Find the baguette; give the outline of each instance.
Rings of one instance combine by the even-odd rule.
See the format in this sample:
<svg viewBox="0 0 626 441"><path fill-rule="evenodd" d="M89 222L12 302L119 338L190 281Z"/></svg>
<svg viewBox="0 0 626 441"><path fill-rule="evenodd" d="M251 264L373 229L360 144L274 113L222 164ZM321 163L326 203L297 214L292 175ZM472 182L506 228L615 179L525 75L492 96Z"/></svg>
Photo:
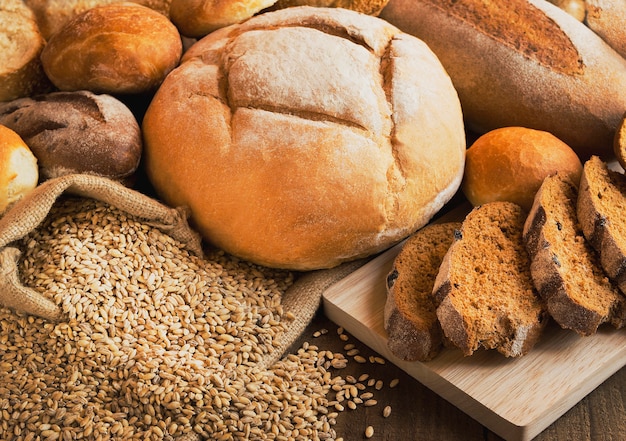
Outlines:
<svg viewBox="0 0 626 441"><path fill-rule="evenodd" d="M512 0L505 2L484 2L476 0L391 0L379 15L401 29L420 38L431 47L449 74L459 94L468 127L480 133L504 126L521 126L551 132L575 150L583 160L592 154L612 155L613 135L626 109L626 60L590 29L563 10L545 0Z"/></svg>

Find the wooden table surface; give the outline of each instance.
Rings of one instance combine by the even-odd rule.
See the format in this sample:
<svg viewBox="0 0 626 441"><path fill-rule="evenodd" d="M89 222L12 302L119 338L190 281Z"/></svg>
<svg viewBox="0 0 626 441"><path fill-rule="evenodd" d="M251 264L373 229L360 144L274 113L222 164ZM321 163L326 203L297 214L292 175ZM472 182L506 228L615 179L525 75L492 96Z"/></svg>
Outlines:
<svg viewBox="0 0 626 441"><path fill-rule="evenodd" d="M480 440L497 441L501 438L431 391L388 361L383 364L370 358L379 355L344 331L347 341L339 339L340 328L326 317L321 309L293 347L297 350L305 341L321 349L346 354L345 345L351 342L368 361L360 364L350 357L347 367L332 373L344 377L351 375L356 378L364 374L377 380L383 380L384 386L379 390L370 387L377 404L370 407L359 405L356 409L340 412L334 427L338 437L342 437L344 441L364 440L366 427L371 426L375 429L371 440L476 441ZM536 437L536 441L567 441L626 440L626 367L616 373ZM388 417L383 417L384 406L390 406L392 411ZM399 379L398 387L391 388L388 384L395 378Z"/></svg>

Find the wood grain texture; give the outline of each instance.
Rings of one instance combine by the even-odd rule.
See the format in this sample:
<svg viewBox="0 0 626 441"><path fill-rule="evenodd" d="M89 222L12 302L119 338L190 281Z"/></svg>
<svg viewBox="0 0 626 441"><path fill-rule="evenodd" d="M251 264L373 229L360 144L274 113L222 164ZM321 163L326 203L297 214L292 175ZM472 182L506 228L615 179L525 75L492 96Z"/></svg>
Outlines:
<svg viewBox="0 0 626 441"><path fill-rule="evenodd" d="M626 331L616 331L611 328L603 328L595 335L583 338L552 325L546 331L539 344L527 355L518 359L508 359L492 351L482 351L470 357L463 357L459 351L447 349L434 360L426 363L414 362L407 363L397 359L386 349L386 336L382 325L385 294L384 280L394 257L399 250L399 245L384 253L327 290L324 295L324 311L328 318L342 326L360 340L446 400L493 432L508 440L529 440L539 434L613 374L626 364ZM613 406L623 406L623 398L607 401L609 410L600 411L597 406L589 410L588 423L581 422L574 432L578 440L582 430L601 420L607 420L615 416ZM621 388L616 397L623 397Z"/></svg>

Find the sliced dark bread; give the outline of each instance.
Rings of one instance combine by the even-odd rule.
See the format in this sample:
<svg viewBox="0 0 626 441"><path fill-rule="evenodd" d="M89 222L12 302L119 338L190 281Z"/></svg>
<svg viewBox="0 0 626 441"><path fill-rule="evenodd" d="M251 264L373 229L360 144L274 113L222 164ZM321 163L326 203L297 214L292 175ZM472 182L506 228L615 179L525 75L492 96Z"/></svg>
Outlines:
<svg viewBox="0 0 626 441"><path fill-rule="evenodd" d="M436 313L436 305L432 292L436 276L444 256L454 239L454 232L461 226L460 222L432 223L419 230L407 239L395 259L386 280L387 294L384 312L384 327L388 335L388 346L391 352L402 360L411 361L429 361L439 353L442 346L442 335Z"/></svg>
<svg viewBox="0 0 626 441"><path fill-rule="evenodd" d="M592 156L584 165L577 202L577 216L585 237L599 254L601 266L609 277L615 282L622 292L626 294L626 177L620 172L609 169L606 163L596 156Z"/></svg>
<svg viewBox="0 0 626 441"><path fill-rule="evenodd" d="M492 202L474 208L466 217L454 241L445 256L434 284L433 292L438 303L437 315L446 338L468 356L480 348L495 349L509 358L525 355L537 342L548 319L545 304L535 290L531 279L529 259L523 242L522 235L526 214L518 205L507 202Z"/></svg>
<svg viewBox="0 0 626 441"><path fill-rule="evenodd" d="M561 327L572 330L583 336L594 334L601 324L610 322L617 327L622 327L624 323L625 298L611 282L601 267L597 253L585 239L577 219L576 209L578 188L564 176L556 174L546 178L535 196L534 203L525 224L523 236L531 262L531 274L535 287L546 303L548 311L552 317Z"/></svg>

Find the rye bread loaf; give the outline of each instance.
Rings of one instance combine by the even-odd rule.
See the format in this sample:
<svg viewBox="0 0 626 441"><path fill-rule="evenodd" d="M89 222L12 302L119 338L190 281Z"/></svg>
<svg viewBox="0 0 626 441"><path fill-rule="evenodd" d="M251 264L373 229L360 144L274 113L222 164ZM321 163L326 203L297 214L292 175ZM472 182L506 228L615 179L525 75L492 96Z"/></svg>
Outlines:
<svg viewBox="0 0 626 441"><path fill-rule="evenodd" d="M120 180L130 177L138 169L142 153L142 139L139 123L126 105L112 96L92 93L87 91L76 92L56 92L0 103L0 123L12 129L21 136L38 159L41 177L46 179L74 173L89 173Z"/></svg>
<svg viewBox="0 0 626 441"><path fill-rule="evenodd" d="M481 1L477 0L391 0L380 14L382 18L425 41L442 62L458 91L467 125L479 133L506 126L521 126L550 132L574 149L584 160L592 154L612 154L613 135L626 109L626 61L587 26L556 6L544 0Z"/></svg>
<svg viewBox="0 0 626 441"><path fill-rule="evenodd" d="M546 178L537 193L535 200L524 227L524 239L531 261L531 274L535 287L546 303L548 311L553 319L563 328L570 329L584 336L594 334L600 325L611 322L618 329L624 325L626 318L626 298L611 282L601 267L598 255L584 237L577 218L576 207L578 194L576 186L565 176L555 174Z"/></svg>
<svg viewBox="0 0 626 441"><path fill-rule="evenodd" d="M423 42L372 16L340 8L318 8L302 6L260 14L240 24L214 31L186 51L180 66L170 73L155 95L143 119L144 155L147 173L159 196L171 206L189 206L194 225L207 241L236 256L265 266L304 270L326 268L385 250L426 224L458 190L462 178L466 146L461 107L452 83L434 54Z"/></svg>
<svg viewBox="0 0 626 441"><path fill-rule="evenodd" d="M442 334L436 313L436 303L432 292L435 280L444 256L455 238L454 232L462 225L457 222L432 223L419 230L406 240L395 259L386 280L387 295L384 310L384 326L388 337L387 344L391 352L402 360L411 361L429 361L438 354L443 344Z"/></svg>
<svg viewBox="0 0 626 441"><path fill-rule="evenodd" d="M51 86L44 72L40 59L40 55L45 45L45 41L40 32L32 11L20 0L3 0L0 6L0 102L49 91Z"/></svg>
<svg viewBox="0 0 626 441"><path fill-rule="evenodd" d="M624 215L626 208L626 178L621 172L610 169L607 164L597 156L592 156L584 165L577 202L577 215L584 235L599 254L601 266L610 278L615 281L622 292L626 294L626 219Z"/></svg>
<svg viewBox="0 0 626 441"><path fill-rule="evenodd" d="M518 205L508 202L492 202L475 208L468 214L444 258L434 284L433 293L438 304L437 315L445 337L465 355L469 356L480 348L494 349L508 357L518 357L527 353L537 342L548 320L545 304L534 289L530 272L530 261L523 242L522 235L526 214Z"/></svg>

